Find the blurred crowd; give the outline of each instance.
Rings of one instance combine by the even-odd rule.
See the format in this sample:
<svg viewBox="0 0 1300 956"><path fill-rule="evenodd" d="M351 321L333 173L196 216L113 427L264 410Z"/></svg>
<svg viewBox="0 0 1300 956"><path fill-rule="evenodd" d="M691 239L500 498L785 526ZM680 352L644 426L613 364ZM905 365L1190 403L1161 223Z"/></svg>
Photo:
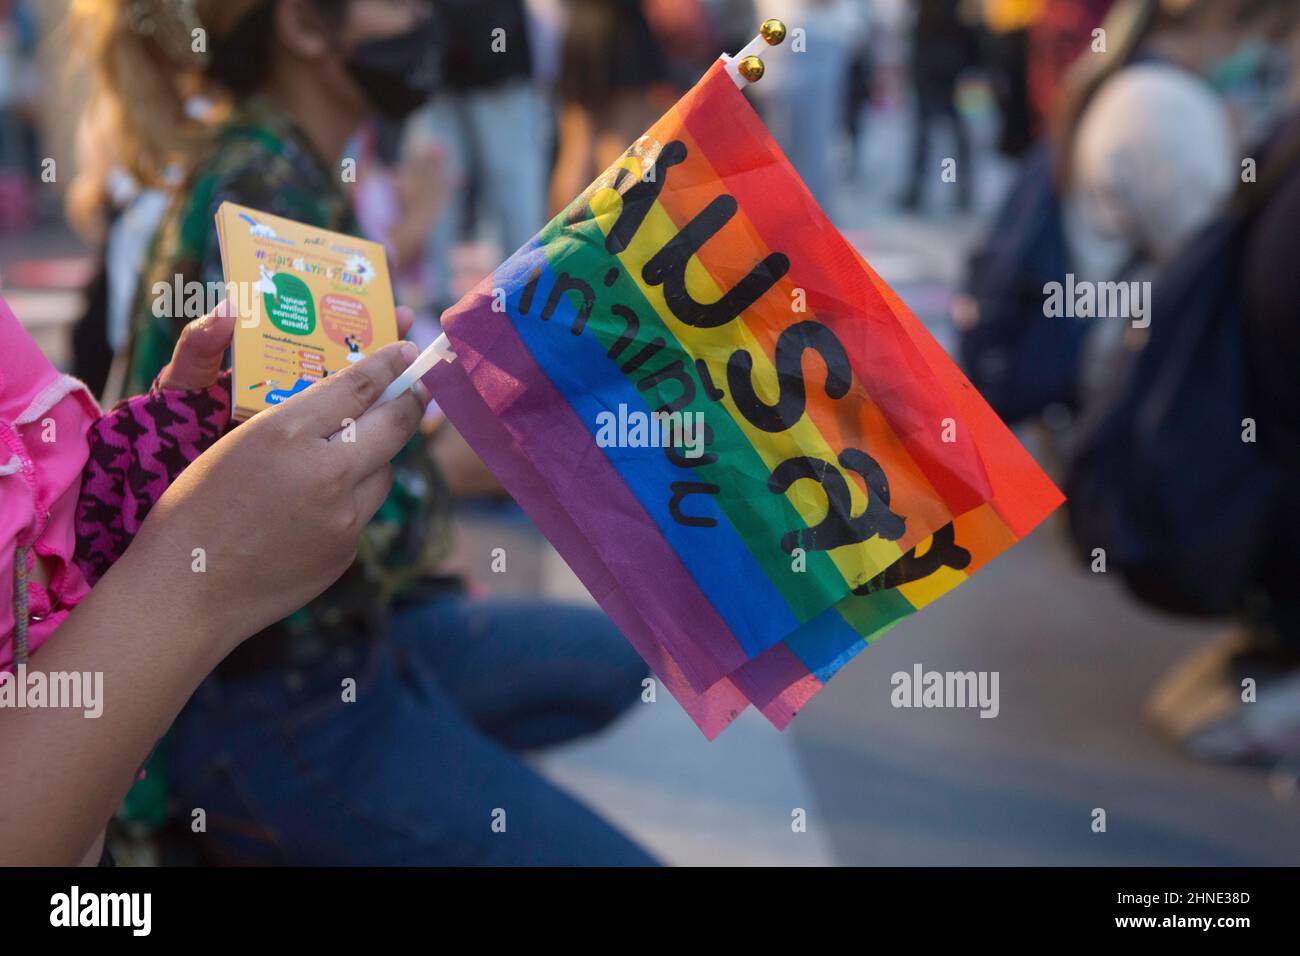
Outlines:
<svg viewBox="0 0 1300 956"><path fill-rule="evenodd" d="M31 224L34 216L34 181L40 170L36 116L39 75L35 60L39 36L38 24L32 4L26 0L6 0L0 6L0 229L22 228Z"/></svg>
<svg viewBox="0 0 1300 956"><path fill-rule="evenodd" d="M1072 535L1086 562L1105 551L1139 598L1171 612L1238 620L1225 640L1174 670L1152 699L1152 718L1200 756L1271 763L1300 758L1300 567L1289 544L1300 523L1281 490L1296 473L1300 438L1295 230L1300 220L1300 11L1288 0L73 0L66 34L88 72L66 215L94 250L97 266L75 334L74 372L107 401L148 390L192 315L158 315L151 292L157 282L223 280L212 210L223 199L385 243L400 300L414 308L416 341L432 340L440 312L568 203L718 57L743 47L763 17L780 17L791 30L749 95L815 197L835 216L853 196L841 186L859 173L875 104L902 99L913 116L906 185L892 200L901 215L924 212L948 186L958 210L979 205L969 88L985 89L998 114L997 152L1011 165L1010 189L976 250L953 316L970 376L1006 419L1042 430L1071 498ZM40 189L36 10L22 0L0 0L0 229L28 228ZM239 818L242 795L209 766L207 755L249 743L223 715L231 705L198 697L181 719L176 758L195 800ZM1134 307L1111 320L1071 323L1044 314L1045 281L1150 283L1155 289L1154 320L1144 325ZM634 692L641 670L602 644L607 626L550 618L543 609L527 615L558 632L596 634L591 655ZM491 477L451 438L437 452L453 491L492 493ZM565 807L581 844L614 860L641 861L641 851ZM1087 493L1097 475L1145 494L1130 514L1102 513ZM399 542L380 574L407 566L435 571L440 551L431 539ZM618 713L611 682L592 679L584 732ZM341 595L313 636L331 649L354 609ZM261 800L289 785L262 766L240 783ZM1162 500L1190 532L1180 538L1150 519L1142 505ZM1190 415L1206 429L1216 409L1229 417L1222 432L1189 437L1177 429ZM1243 707L1242 679L1270 687L1272 709ZM234 830L232 855L280 859ZM1244 455L1214 444L1242 431L1246 418L1255 424ZM282 666L274 658L233 664L227 675ZM444 621L475 615L437 593ZM301 860L288 806L278 834ZM1204 323L1179 323L1177 315L1209 302ZM1213 360L1230 348L1241 361L1227 373ZM366 860L408 859L379 845ZM1222 584L1214 600L1187 580ZM412 502L434 487L411 478ZM289 626L282 641L301 649L304 638ZM1223 528L1203 508L1224 505ZM1144 540L1103 530L1141 528Z"/></svg>

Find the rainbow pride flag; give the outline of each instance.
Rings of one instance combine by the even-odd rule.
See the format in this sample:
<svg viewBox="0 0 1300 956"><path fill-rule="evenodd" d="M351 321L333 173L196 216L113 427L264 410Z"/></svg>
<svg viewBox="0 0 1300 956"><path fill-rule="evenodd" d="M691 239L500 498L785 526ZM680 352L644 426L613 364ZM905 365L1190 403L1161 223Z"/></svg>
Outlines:
<svg viewBox="0 0 1300 956"><path fill-rule="evenodd" d="M711 740L751 702L780 729L853 656L898 621L962 582L1030 531L1063 500L1060 494L919 322L826 218L719 61L691 91L543 230L442 318L456 361L434 366L424 379L450 420L545 534L665 685Z"/></svg>

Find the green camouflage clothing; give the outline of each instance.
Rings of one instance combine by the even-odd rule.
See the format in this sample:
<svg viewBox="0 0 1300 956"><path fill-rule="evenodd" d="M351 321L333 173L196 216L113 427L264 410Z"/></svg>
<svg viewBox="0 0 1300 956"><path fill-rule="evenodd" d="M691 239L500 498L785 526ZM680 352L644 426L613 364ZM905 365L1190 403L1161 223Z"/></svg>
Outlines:
<svg viewBox="0 0 1300 956"><path fill-rule="evenodd" d="M253 98L239 108L218 134L214 148L177 193L156 238L133 314L128 394L144 392L169 357L188 315L173 316L154 308L156 283L185 290L185 283L224 281L215 218L219 204L229 201L322 228L355 234L358 229L342 185L340 172L323 161L290 117L265 100ZM428 438L418 434L394 460L394 488L362 536L354 566L323 595L283 623L291 636L376 628L395 599L410 592L417 582L431 577L446 554L449 540L444 483L428 452Z"/></svg>
<svg viewBox="0 0 1300 956"><path fill-rule="evenodd" d="M224 278L215 219L217 208L226 200L317 227L353 234L359 231L336 170L332 170L322 161L290 117L266 101L254 98L237 111L221 130L207 159L191 174L176 195L158 233L133 316L130 364L125 395L146 392L157 373L168 361L184 323L203 314L209 302L199 303L186 283L223 283ZM184 314L170 314L172 298L179 298ZM153 292L157 283L164 283L168 290L165 299Z"/></svg>

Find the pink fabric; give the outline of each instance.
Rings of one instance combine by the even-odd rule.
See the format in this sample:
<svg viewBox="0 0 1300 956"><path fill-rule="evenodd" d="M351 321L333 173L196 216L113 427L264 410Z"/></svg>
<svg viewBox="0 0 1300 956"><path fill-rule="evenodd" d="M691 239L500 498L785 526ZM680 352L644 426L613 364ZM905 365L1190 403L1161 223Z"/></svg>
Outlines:
<svg viewBox="0 0 1300 956"><path fill-rule="evenodd" d="M37 554L47 559L50 576L47 586L28 580L28 651L34 653L110 566L122 555L151 509L175 478L230 427L229 371L212 388L190 391L151 389L149 394L125 400L103 415L81 382L57 372L0 298L0 669L12 669L15 631L14 570L17 547L32 547L27 564L30 575Z"/></svg>
<svg viewBox="0 0 1300 956"><path fill-rule="evenodd" d="M0 298L0 669L12 668L15 625L15 561L18 547L27 547L27 569L30 577L39 554L50 572L49 582L44 585L28 578L28 649L32 653L53 633L70 611L86 594L90 586L75 560L75 517L82 470L87 458L87 433L100 411L82 383L57 372Z"/></svg>

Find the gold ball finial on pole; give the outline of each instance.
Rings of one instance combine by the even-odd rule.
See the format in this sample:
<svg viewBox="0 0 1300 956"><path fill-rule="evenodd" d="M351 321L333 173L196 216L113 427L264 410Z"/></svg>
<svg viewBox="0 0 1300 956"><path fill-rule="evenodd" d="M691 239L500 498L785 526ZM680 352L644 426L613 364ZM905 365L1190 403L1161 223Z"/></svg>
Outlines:
<svg viewBox="0 0 1300 956"><path fill-rule="evenodd" d="M759 57L750 55L739 61L737 68L741 76L749 82L756 82L764 76L765 67L763 62Z"/></svg>
<svg viewBox="0 0 1300 956"><path fill-rule="evenodd" d="M780 20L773 18L762 22L759 34L752 39L733 57L723 55L727 71L737 87L743 86L745 82L754 83L764 75L765 67L759 55L766 47L781 44L787 35L786 25Z"/></svg>
<svg viewBox="0 0 1300 956"><path fill-rule="evenodd" d="M765 42L772 46L779 45L785 39L787 32L785 24L779 19L772 18L764 21L760 27L760 34Z"/></svg>

